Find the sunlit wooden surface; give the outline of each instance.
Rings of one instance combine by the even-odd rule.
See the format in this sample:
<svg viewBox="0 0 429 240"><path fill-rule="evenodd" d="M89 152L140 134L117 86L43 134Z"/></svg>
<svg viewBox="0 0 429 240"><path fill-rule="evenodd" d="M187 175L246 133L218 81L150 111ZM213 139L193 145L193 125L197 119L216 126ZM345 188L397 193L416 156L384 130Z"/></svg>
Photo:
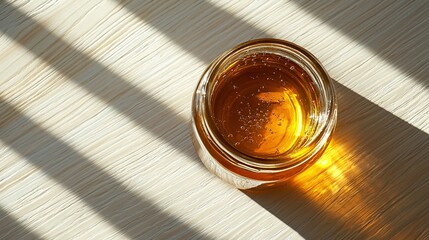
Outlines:
<svg viewBox="0 0 429 240"><path fill-rule="evenodd" d="M61 0L32 1L0 1L0 239L125 239L129 238L280 239L332 239L336 238L379 239L429 239L429 1L424 1L204 1L126 1L104 0L69 1ZM214 57L240 42L259 37L275 37L292 41L308 49L318 57L336 82L339 108L338 126L332 143L325 154L314 166L279 189L263 192L246 192L235 189L217 179L203 167L193 149L188 129L192 93L202 72Z"/></svg>

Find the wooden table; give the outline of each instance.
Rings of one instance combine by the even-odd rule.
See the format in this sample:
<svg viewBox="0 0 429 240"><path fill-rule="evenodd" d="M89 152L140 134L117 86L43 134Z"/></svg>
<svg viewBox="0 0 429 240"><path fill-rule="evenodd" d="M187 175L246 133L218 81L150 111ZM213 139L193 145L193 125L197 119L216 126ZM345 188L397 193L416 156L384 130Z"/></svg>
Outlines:
<svg viewBox="0 0 429 240"><path fill-rule="evenodd" d="M0 5L0 141L0 239L119 239L133 238L272 239L332 239L336 238L379 239L429 239L429 1L236 1L126 1L104 0L69 1L61 0L32 1L22 0L9 2L1 0ZM193 148L189 134L190 106L193 91L204 69L217 55L243 41L263 37L273 37L292 41L308 49L319 58L335 81L339 105L338 126L333 140L324 156L310 169L292 180L283 188L262 192L240 191L224 183L208 172L200 162Z"/></svg>

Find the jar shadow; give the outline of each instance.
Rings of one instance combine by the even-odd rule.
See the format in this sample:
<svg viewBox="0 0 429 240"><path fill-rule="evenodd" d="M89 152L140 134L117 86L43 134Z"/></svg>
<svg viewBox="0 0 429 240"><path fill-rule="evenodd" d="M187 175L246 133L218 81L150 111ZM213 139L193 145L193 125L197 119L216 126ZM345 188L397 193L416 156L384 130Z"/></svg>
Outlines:
<svg viewBox="0 0 429 240"><path fill-rule="evenodd" d="M328 149L312 167L288 181L284 186L261 191L242 191L249 197L295 230L307 239L334 238L366 238L370 237L381 238L403 237L416 238L428 228L429 216L426 210L429 206L429 192L423 189L427 189L429 162L423 160L429 157L429 136L425 133L335 81L339 108L337 128Z"/></svg>

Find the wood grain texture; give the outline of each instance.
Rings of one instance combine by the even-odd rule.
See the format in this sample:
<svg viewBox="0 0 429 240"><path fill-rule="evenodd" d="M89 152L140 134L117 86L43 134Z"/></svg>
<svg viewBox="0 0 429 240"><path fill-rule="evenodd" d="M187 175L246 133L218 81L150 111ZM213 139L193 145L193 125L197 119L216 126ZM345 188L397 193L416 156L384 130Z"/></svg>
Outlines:
<svg viewBox="0 0 429 240"><path fill-rule="evenodd" d="M150 238L259 239L301 239L366 238L429 239L429 2L425 1L217 1L66 1L62 0L22 1L0 1L0 239L146 239ZM240 42L259 37L275 37L292 41L308 49L320 59L336 82L339 108L338 126L332 143L322 158L309 170L293 179L285 187L265 192L243 192L229 186L211 175L201 164L193 149L188 129L192 93L201 74L214 57Z"/></svg>

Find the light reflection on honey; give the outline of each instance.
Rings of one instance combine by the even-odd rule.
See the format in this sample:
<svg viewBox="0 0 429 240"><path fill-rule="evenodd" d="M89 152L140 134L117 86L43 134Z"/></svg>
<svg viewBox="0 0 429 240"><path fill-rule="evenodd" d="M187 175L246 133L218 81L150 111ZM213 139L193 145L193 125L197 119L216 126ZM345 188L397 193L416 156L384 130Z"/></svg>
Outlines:
<svg viewBox="0 0 429 240"><path fill-rule="evenodd" d="M361 172L358 166L352 162L353 153L349 152L343 145L333 140L321 158L311 167L292 179L293 185L301 190L305 196L325 211L336 218L342 219L349 224L345 227L364 232L369 236L379 238L383 238L387 236L390 228L388 223L378 214L376 208L370 205L364 195L371 188L371 184L364 181L357 183L358 178L361 180Z"/></svg>
<svg viewBox="0 0 429 240"><path fill-rule="evenodd" d="M262 132L263 140L255 152L259 154L274 153L278 154L287 152L296 142L303 135L303 109L301 108L297 94L286 89L282 92L265 92L257 94L257 98L262 101L269 104L271 108L268 119L264 127L265 130Z"/></svg>
<svg viewBox="0 0 429 240"><path fill-rule="evenodd" d="M235 61L219 75L212 91L211 103L214 121L217 129L227 143L240 152L250 156L262 159L268 159L276 158L280 160L285 156L298 159L308 152L299 152L301 147L307 140L312 138L318 122L314 120L322 113L319 105L325 101L320 98L325 94L319 94L320 89L314 87L315 82L301 66L288 58L277 54L265 53L250 54Z"/></svg>

